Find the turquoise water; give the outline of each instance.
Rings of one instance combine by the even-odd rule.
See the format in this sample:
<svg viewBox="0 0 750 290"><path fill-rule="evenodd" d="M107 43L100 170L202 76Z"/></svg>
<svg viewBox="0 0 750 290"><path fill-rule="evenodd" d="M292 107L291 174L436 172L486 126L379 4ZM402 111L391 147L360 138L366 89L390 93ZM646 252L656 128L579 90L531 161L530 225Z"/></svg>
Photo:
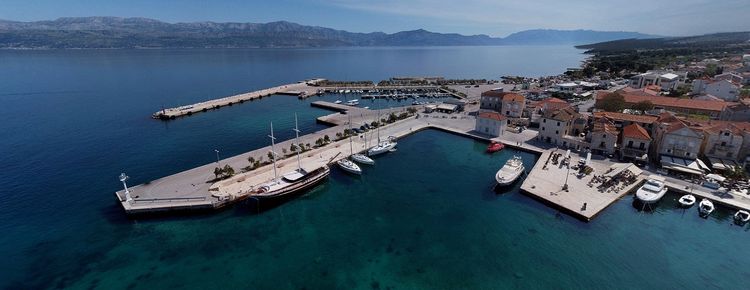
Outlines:
<svg viewBox="0 0 750 290"><path fill-rule="evenodd" d="M115 177L125 170L136 184L213 161L215 148L225 157L267 145L267 123L273 120L278 137L291 138L294 112L299 114L301 130L308 132L325 128L313 119L329 112L308 106L316 97L303 101L287 96L276 96L170 122L153 121L148 116L163 105L168 107L314 77L379 80L396 75L496 78L504 74L544 75L556 73L581 61L580 52L568 47L475 47L469 48L397 48L280 50L74 51L0 51L0 211L0 288L17 289L54 288L93 288L105 289L178 287L201 289L227 286L274 289L293 288L441 288L562 287L569 288L700 287L727 288L748 283L747 229L731 225L731 212L720 209L705 221L693 210L676 209L673 195L650 214L636 211L629 197L613 205L592 223L581 223L518 193L515 188L499 195L492 192L492 175L512 153L512 149L493 156L483 155L485 144L436 131L425 131L401 140L398 153L383 156L358 180L335 170L329 181L308 195L258 214L248 205L213 214L134 220L126 218L111 194L121 186ZM532 156L518 152L530 163Z"/></svg>

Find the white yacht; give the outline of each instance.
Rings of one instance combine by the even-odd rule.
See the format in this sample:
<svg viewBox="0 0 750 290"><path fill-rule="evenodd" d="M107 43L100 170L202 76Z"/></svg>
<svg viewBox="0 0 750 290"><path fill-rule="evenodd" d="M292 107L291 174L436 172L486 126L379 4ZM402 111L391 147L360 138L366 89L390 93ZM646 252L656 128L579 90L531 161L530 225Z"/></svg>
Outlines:
<svg viewBox="0 0 750 290"><path fill-rule="evenodd" d="M521 176L525 169L522 160L520 156L515 156L508 160L503 167L498 170L495 176L498 185L502 186L506 186L511 184Z"/></svg>
<svg viewBox="0 0 750 290"><path fill-rule="evenodd" d="M678 201L680 204L682 206L687 208L693 206L696 201L696 197L690 194L688 194L680 197Z"/></svg>
<svg viewBox="0 0 750 290"><path fill-rule="evenodd" d="M353 106L357 106L359 103L360 102L356 99L352 100L350 100L345 103L346 105Z"/></svg>
<svg viewBox="0 0 750 290"><path fill-rule="evenodd" d="M345 171L354 174L360 175L362 174L362 170L361 169L358 165L351 161L345 158L337 161L338 166Z"/></svg>
<svg viewBox="0 0 750 290"><path fill-rule="evenodd" d="M714 210L715 209L713 204L710 200L706 199L702 199L700 203L699 204L699 213L702 215L707 216L711 214Z"/></svg>
<svg viewBox="0 0 750 290"><path fill-rule="evenodd" d="M358 154L355 154L351 155L351 159L356 162L359 163L369 165L374 165L375 163L376 162L372 159L362 154L356 153Z"/></svg>
<svg viewBox="0 0 750 290"><path fill-rule="evenodd" d="M337 100L333 103L337 104L341 104L343 102L341 100Z"/></svg>
<svg viewBox="0 0 750 290"><path fill-rule="evenodd" d="M665 179L659 176L652 176L636 191L636 198L642 202L646 204L656 203L665 195L668 190L664 183Z"/></svg>
<svg viewBox="0 0 750 290"><path fill-rule="evenodd" d="M383 141L380 140L380 128L384 124L379 124L377 128L378 140L378 144L375 146L370 148L367 152L367 156L373 156L381 154L388 152L392 150L397 146L397 142L395 142L395 137L391 136L388 137L387 140ZM378 115L378 120L380 120L380 115Z"/></svg>
<svg viewBox="0 0 750 290"><path fill-rule="evenodd" d="M734 220L736 224L741 225L743 225L749 221L750 221L750 212L743 210L739 210L735 213L734 218Z"/></svg>

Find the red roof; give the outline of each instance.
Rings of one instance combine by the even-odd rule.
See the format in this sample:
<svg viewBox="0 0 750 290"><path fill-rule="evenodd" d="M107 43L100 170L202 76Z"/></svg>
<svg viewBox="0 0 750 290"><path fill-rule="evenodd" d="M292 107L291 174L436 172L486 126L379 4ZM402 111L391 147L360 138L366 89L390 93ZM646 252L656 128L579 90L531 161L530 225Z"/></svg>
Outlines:
<svg viewBox="0 0 750 290"><path fill-rule="evenodd" d="M655 96L646 96L633 94L622 91L616 92L624 97L626 103L632 104L636 104L644 101L648 101L657 106L668 108L680 108L719 112L724 110L730 103L722 101L705 100L685 99L669 97ZM596 96L597 101L603 99L608 94L600 93Z"/></svg>
<svg viewBox="0 0 750 290"><path fill-rule="evenodd" d="M623 137L624 137L641 140L651 140L651 138L648 133L644 128L639 125L635 123L633 123L623 128Z"/></svg>
<svg viewBox="0 0 750 290"><path fill-rule="evenodd" d="M502 100L504 101L511 102L525 102L525 97L519 94L511 93L509 93L504 95Z"/></svg>
<svg viewBox="0 0 750 290"><path fill-rule="evenodd" d="M594 116L598 118L602 117L607 118L611 120L622 121L628 121L632 122L650 124L655 122L658 117L649 115L638 115L622 113L614 112L594 112Z"/></svg>
<svg viewBox="0 0 750 290"><path fill-rule="evenodd" d="M505 95L510 93L504 92L501 90L490 90L482 93L481 92L481 97L496 97L501 98L505 96Z"/></svg>
<svg viewBox="0 0 750 290"><path fill-rule="evenodd" d="M508 118L507 117L503 115L496 112L482 112L478 114L480 118L491 119L499 121L505 120Z"/></svg>

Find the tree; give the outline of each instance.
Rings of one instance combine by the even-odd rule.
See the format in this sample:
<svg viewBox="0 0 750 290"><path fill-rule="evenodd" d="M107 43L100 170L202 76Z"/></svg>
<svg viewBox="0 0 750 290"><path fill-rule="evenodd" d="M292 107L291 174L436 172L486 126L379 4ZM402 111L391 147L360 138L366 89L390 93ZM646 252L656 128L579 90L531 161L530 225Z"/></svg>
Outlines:
<svg viewBox="0 0 750 290"><path fill-rule="evenodd" d="M254 157L250 156L249 156L247 160L248 160L248 161L251 165L255 163L255 161L256 161Z"/></svg>
<svg viewBox="0 0 750 290"><path fill-rule="evenodd" d="M321 139L323 138L319 138L315 141L315 145L318 147L322 146L322 143L325 142Z"/></svg>
<svg viewBox="0 0 750 290"><path fill-rule="evenodd" d="M222 170L225 175L225 176L230 177L228 176L233 176L235 174L235 170L228 164L226 164Z"/></svg>
<svg viewBox="0 0 750 290"><path fill-rule="evenodd" d="M375 121L374 121L369 124L373 127L377 127L379 126L379 122Z"/></svg>
<svg viewBox="0 0 750 290"><path fill-rule="evenodd" d="M283 155L286 155L288 151L287 150L286 148L282 148L282 151Z"/></svg>
<svg viewBox="0 0 750 290"><path fill-rule="evenodd" d="M636 103L637 104L633 105L632 109L644 112L652 110L654 108L654 104L651 102L647 100Z"/></svg>
<svg viewBox="0 0 750 290"><path fill-rule="evenodd" d="M215 174L215 179L218 179L220 175L222 175L224 171L223 172L222 168L217 167L215 168L213 173Z"/></svg>
<svg viewBox="0 0 750 290"><path fill-rule="evenodd" d="M336 135L336 139L339 140L337 139L342 139L342 134L341 132L337 132Z"/></svg>
<svg viewBox="0 0 750 290"><path fill-rule="evenodd" d="M409 107L408 109L407 107L407 112L410 114L415 114L417 111L417 109L413 107Z"/></svg>
<svg viewBox="0 0 750 290"><path fill-rule="evenodd" d="M330 137L328 135L324 135L323 140L325 143L330 143Z"/></svg>
<svg viewBox="0 0 750 290"><path fill-rule="evenodd" d="M274 157L274 153L271 151L270 150L267 154L267 155L270 161L271 160L275 160Z"/></svg>
<svg viewBox="0 0 750 290"><path fill-rule="evenodd" d="M311 148L311 144L310 143L306 143L307 150L310 150Z"/></svg>
<svg viewBox="0 0 750 290"><path fill-rule="evenodd" d="M292 152L296 152L298 148L298 146L294 144L291 144L290 147L290 151Z"/></svg>
<svg viewBox="0 0 750 290"><path fill-rule="evenodd" d="M612 112L621 112L625 107L625 100L623 96L615 92L605 96L601 100L596 103L596 108L601 109L605 111Z"/></svg>

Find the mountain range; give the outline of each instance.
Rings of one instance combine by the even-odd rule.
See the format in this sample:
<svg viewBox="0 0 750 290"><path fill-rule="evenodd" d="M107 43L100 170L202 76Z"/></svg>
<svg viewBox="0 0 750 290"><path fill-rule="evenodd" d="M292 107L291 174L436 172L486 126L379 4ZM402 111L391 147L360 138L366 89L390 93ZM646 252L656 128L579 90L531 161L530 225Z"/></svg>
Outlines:
<svg viewBox="0 0 750 290"><path fill-rule="evenodd" d="M388 34L382 32L358 33L315 26L307 26L284 21L265 23L223 23L211 22L169 23L146 18L94 17L67 17L54 20L27 22L0 20L0 48L46 48L50 49L83 48L245 48L268 47L325 47L348 46L393 46L518 45L530 44L537 45L569 44L573 45L624 39L643 39L657 37L635 32L615 32L584 30L528 30L514 33L504 38L492 37L485 35L464 35L452 33L437 33L421 29Z"/></svg>

